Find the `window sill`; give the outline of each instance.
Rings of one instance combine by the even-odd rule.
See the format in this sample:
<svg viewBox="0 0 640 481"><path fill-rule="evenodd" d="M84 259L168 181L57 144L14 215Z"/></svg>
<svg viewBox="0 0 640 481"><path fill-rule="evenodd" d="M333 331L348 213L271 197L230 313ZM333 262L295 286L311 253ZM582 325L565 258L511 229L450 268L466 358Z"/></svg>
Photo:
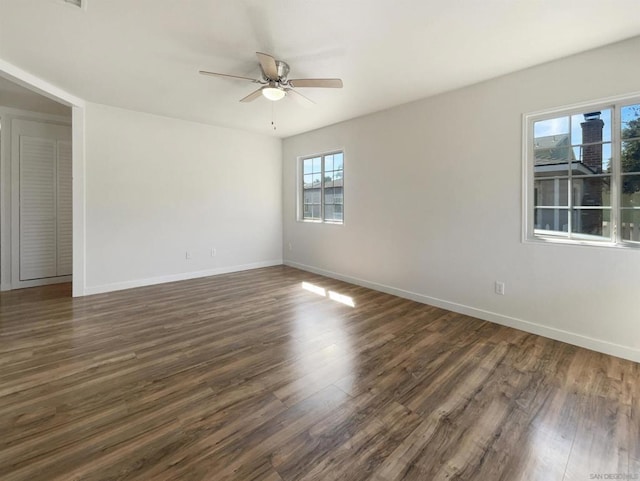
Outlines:
<svg viewBox="0 0 640 481"><path fill-rule="evenodd" d="M339 222L325 221L319 220L299 219L297 219L297 223L312 224L332 225L343 226L345 221Z"/></svg>
<svg viewBox="0 0 640 481"><path fill-rule="evenodd" d="M636 244L632 243L620 243L608 241L595 241L575 239L567 239L549 236L535 236L533 237L528 237L524 239L523 243L527 244L548 245L583 246L592 247L609 248L629 250L635 250L640 249L640 243Z"/></svg>

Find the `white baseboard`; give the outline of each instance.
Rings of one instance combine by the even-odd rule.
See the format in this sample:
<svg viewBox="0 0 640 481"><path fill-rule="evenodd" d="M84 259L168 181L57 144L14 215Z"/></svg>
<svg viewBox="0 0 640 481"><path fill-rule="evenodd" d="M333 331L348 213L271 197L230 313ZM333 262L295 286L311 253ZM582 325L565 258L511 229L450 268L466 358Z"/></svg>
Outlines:
<svg viewBox="0 0 640 481"><path fill-rule="evenodd" d="M640 363L640 350L626 346L600 340L572 332L519 319L457 303L412 292L358 278L295 262L288 260L284 260L285 265L382 292L467 315L483 320L510 327L555 340Z"/></svg>
<svg viewBox="0 0 640 481"><path fill-rule="evenodd" d="M216 268L198 271L175 274L151 278L139 279L102 285L85 287L84 291L84 295L88 295L104 293L133 288L160 284L165 283L205 277L266 267L269 267L283 264L282 258L274 260L264 261L253 263Z"/></svg>

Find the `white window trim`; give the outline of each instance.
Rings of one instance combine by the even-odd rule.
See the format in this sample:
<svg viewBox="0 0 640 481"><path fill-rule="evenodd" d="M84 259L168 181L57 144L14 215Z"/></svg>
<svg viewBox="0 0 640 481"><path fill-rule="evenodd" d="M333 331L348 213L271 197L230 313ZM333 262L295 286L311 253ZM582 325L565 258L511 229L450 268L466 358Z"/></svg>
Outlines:
<svg viewBox="0 0 640 481"><path fill-rule="evenodd" d="M521 227L522 242L543 245L562 245L599 247L627 249L640 249L640 243L634 243L622 240L619 226L620 204L619 192L620 172L620 137L618 112L621 104L640 104L640 92L610 97L584 102L523 114L522 119L522 220ZM612 130L611 134L612 158L614 172L611 178L611 221L614 232L612 241L602 240L570 239L555 235L546 236L536 235L534 231L534 219L532 206L534 202L533 147L533 128L534 122L561 116L569 116L602 109L612 109Z"/></svg>
<svg viewBox="0 0 640 481"><path fill-rule="evenodd" d="M344 148L338 148L296 157L296 221L301 223L310 224L318 224L340 226L345 225L345 193L346 189L345 184L345 165L346 153ZM324 220L324 208L323 189L321 189L321 219L304 219L304 172L303 163L304 159L333 155L339 153L343 153L343 178L342 213L343 217L342 221L338 221Z"/></svg>

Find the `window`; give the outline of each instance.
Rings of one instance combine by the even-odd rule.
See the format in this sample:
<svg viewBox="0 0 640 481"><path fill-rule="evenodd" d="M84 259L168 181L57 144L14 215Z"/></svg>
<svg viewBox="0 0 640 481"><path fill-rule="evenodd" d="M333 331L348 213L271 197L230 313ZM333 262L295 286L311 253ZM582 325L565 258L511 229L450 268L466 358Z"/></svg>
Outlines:
<svg viewBox="0 0 640 481"><path fill-rule="evenodd" d="M343 223L343 203L344 157L343 152L335 152L301 159L302 170L302 213L301 220L334 223Z"/></svg>
<svg viewBox="0 0 640 481"><path fill-rule="evenodd" d="M546 114L526 116L526 138L527 146L525 183L526 187L525 218L526 238L533 239L604 245L640 246L640 99L636 98Z"/></svg>

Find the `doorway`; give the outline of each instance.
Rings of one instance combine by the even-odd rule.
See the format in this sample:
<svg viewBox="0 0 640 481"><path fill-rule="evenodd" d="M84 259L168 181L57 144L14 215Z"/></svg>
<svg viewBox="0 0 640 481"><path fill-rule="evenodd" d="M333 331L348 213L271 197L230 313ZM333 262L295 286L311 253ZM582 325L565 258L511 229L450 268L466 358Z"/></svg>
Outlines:
<svg viewBox="0 0 640 481"><path fill-rule="evenodd" d="M72 109L6 79L0 77L0 185L2 204L0 231L2 263L2 290L6 290L72 281L73 238L72 181Z"/></svg>

